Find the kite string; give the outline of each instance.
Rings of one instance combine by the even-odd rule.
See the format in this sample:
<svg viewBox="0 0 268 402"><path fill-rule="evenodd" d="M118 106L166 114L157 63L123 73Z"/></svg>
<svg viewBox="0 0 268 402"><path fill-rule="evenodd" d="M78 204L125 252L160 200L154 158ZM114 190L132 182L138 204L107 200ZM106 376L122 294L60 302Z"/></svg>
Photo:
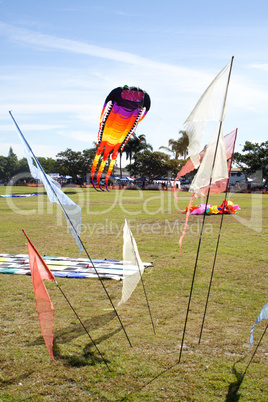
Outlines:
<svg viewBox="0 0 268 402"><path fill-rule="evenodd" d="M94 270L107 296L111 304L120 324L129 343L130 347L132 347L132 345L117 311L107 290L96 268L96 267L91 258L74 225L59 198L53 187L50 183L41 165L38 160L35 156L31 148L25 138L14 118L10 110L9 112L18 130L28 147L35 161L39 168L43 173L46 180L48 184L51 188L58 202L62 209L67 220L68 220L69 226L71 226L80 242L88 258L91 263Z"/></svg>

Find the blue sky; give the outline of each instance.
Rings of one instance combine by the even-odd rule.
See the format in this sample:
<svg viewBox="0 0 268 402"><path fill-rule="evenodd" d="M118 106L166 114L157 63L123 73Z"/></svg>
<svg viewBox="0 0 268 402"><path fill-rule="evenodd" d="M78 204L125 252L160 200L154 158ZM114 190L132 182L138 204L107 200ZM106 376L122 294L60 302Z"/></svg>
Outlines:
<svg viewBox="0 0 268 402"><path fill-rule="evenodd" d="M21 129L37 156L55 157L58 152L71 148L76 151L91 148L97 136L100 113L107 94L115 87L127 84L141 87L150 94L152 105L150 111L138 127L137 134L144 134L156 151L162 145L167 146L170 138L176 139L184 123L199 98L212 80L234 55L234 61L226 108L226 116L223 126L225 135L238 127L237 151L241 151L245 140L257 142L267 140L268 112L268 1L262 0L253 2L236 0L215 1L183 0L150 1L104 0L48 0L43 2L31 0L0 0L0 44L1 48L0 69L0 155L7 156L10 145L19 157L24 157L23 150L8 111L11 110Z"/></svg>

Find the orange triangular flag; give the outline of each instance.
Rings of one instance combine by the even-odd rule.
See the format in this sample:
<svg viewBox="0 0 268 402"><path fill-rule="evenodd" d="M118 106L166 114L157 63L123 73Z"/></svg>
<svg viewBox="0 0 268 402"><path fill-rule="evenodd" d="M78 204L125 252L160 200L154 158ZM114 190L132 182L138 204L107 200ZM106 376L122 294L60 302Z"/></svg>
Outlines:
<svg viewBox="0 0 268 402"><path fill-rule="evenodd" d="M46 288L43 281L45 279L51 281L55 279L53 275L36 249L26 234L24 230L23 231L24 235L28 238L28 248L30 268L34 291L36 303L36 307L38 314L41 332L43 336L47 349L51 358L54 360L53 349L53 340L54 318L54 307L52 303Z"/></svg>

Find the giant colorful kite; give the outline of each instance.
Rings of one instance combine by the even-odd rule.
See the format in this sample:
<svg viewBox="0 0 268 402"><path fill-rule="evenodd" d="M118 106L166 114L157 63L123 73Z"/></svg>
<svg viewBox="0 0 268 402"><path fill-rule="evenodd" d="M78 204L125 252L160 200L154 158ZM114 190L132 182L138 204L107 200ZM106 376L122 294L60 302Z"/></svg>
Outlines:
<svg viewBox="0 0 268 402"><path fill-rule="evenodd" d="M100 183L101 177L107 160L112 151L112 156L105 179L106 188L108 191L108 181L114 166L118 153L122 151L128 140L135 131L139 122L143 119L150 108L150 98L148 94L140 88L134 87L129 87L125 85L124 87L119 87L112 90L106 99L102 110L98 135L98 147L95 158L92 165L91 172L91 178L94 188L94 177L99 160L103 153L102 160L97 173L97 183L102 190Z"/></svg>

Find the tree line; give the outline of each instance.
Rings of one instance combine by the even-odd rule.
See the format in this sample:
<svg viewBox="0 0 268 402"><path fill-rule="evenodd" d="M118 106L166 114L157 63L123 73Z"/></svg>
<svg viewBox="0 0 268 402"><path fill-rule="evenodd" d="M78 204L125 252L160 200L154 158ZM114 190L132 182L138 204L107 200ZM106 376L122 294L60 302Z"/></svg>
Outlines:
<svg viewBox="0 0 268 402"><path fill-rule="evenodd" d="M247 177L257 172L261 172L262 176L264 180L263 186L267 187L268 183L268 141L260 143L254 143L246 141L244 145L242 150L242 154L235 151L234 157L234 161L237 166L240 167L245 176Z"/></svg>
<svg viewBox="0 0 268 402"><path fill-rule="evenodd" d="M176 157L180 154L182 155L187 151L184 149L178 154L177 148L173 142L169 142L170 148L164 148L173 155L158 151L154 152L151 144L147 143L146 136L142 134L138 136L134 134L128 141L119 157L118 163L121 169L121 164L122 154L125 154L126 159L129 163L126 167L131 175L140 176L144 176L151 180L156 176L176 175L178 171L185 161ZM91 169L92 164L96 153L96 147L92 148L77 152L69 148L57 154L55 159L48 157L39 157L37 158L46 173L57 173L62 176L70 175L75 183L84 182ZM29 173L28 163L26 158L18 159L11 147L7 157L0 156L0 181L8 183L11 178L19 174Z"/></svg>
<svg viewBox="0 0 268 402"><path fill-rule="evenodd" d="M78 151L78 152L68 149L57 154L55 159L48 157L37 157L38 160L46 173L57 173L62 176L70 175L73 179L75 183L78 183L80 179L85 177L89 171L96 152L96 148ZM19 174L21 175L30 173L28 163L26 158L18 159L11 146L7 157L0 156L0 181L6 183L7 183L15 176Z"/></svg>
<svg viewBox="0 0 268 402"><path fill-rule="evenodd" d="M147 143L145 134L137 136L134 134L129 140L123 149L126 159L129 163L126 167L131 176L139 177L144 176L150 181L158 177L175 177L187 160L188 137L186 131L179 131L179 139L170 139L168 142L168 147L164 146L160 147L158 151L153 151L152 145ZM46 173L58 173L63 176L70 175L75 183L84 182L87 176L90 172L96 151L96 147L77 152L68 148L64 151L58 153L55 159L48 157L38 157L39 161ZM266 186L268 177L268 141L259 144L246 141L242 153L235 152L234 157L234 163L241 168L246 177L255 172L261 170ZM26 158L18 159L11 147L7 157L0 156L0 181L7 183L13 177L18 174L29 173L29 168ZM120 154L118 162L120 167L122 155ZM167 152L159 151L163 150Z"/></svg>

